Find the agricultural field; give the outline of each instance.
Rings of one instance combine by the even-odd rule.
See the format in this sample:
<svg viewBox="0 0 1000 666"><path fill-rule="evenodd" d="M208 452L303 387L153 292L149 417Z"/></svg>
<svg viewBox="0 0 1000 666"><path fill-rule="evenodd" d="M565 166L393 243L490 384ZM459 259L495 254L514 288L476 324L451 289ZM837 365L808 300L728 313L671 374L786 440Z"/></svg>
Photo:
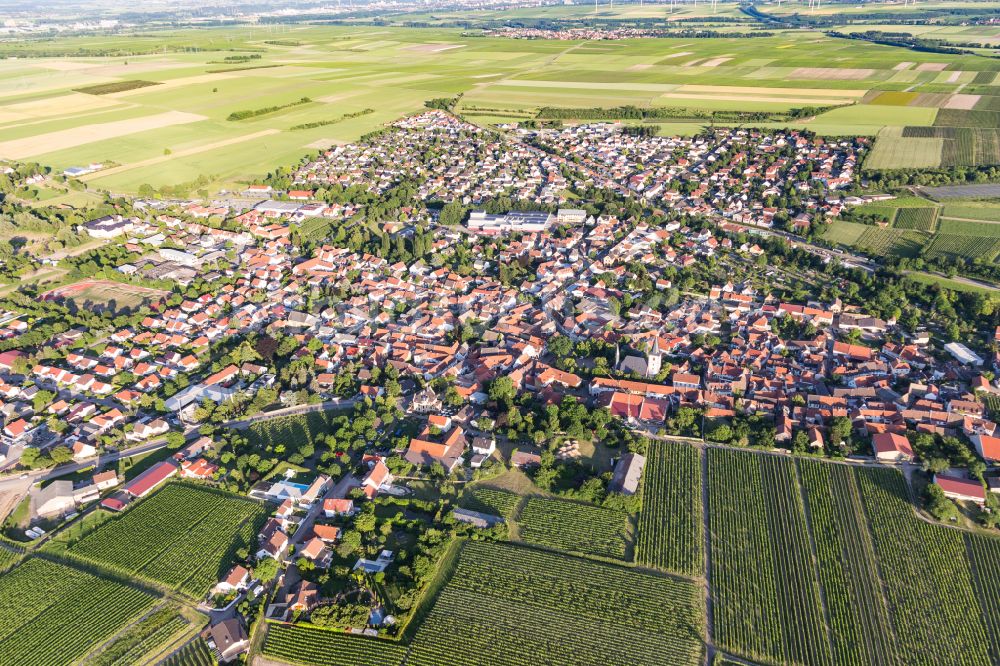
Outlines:
<svg viewBox="0 0 1000 666"><path fill-rule="evenodd" d="M765 662L818 665L833 663L819 589L818 571L810 564L813 560L803 504L797 483L794 465L790 460L748 452L708 449L708 465L711 586L714 621L714 640L721 649Z"/></svg>
<svg viewBox="0 0 1000 666"><path fill-rule="evenodd" d="M521 502L521 496L507 491L486 487L477 487L466 493L463 497L463 505L472 510L493 514L502 517L508 521L512 520L517 509Z"/></svg>
<svg viewBox="0 0 1000 666"><path fill-rule="evenodd" d="M671 442L653 442L647 452L647 461L643 476L643 505L639 518L635 560L642 565L663 569L681 574L696 576L704 574L704 545L701 470L701 459L698 449L688 445Z"/></svg>
<svg viewBox="0 0 1000 666"><path fill-rule="evenodd" d="M823 234L823 239L832 244L837 245L851 246L858 242L861 237L870 227L864 224L848 222L841 220L833 220L827 227Z"/></svg>
<svg viewBox="0 0 1000 666"><path fill-rule="evenodd" d="M976 220L1000 223L1000 204L987 202L971 202L949 204L945 205L942 215L949 218L964 220Z"/></svg>
<svg viewBox="0 0 1000 666"><path fill-rule="evenodd" d="M983 615L969 611L978 607L962 532L927 524L916 518L911 507L905 481L897 470L862 468L856 472L885 589L888 608L906 664L992 664Z"/></svg>
<svg viewBox="0 0 1000 666"><path fill-rule="evenodd" d="M870 170L904 168L932 168L940 166L945 139L936 136L922 137L908 136L904 134L905 126L887 126L879 131L874 149L864 158L863 167Z"/></svg>
<svg viewBox="0 0 1000 666"><path fill-rule="evenodd" d="M13 665L62 666L82 657L93 648L109 638L154 604L155 599L147 593L119 582L99 577L72 567L33 557L0 577L0 663Z"/></svg>
<svg viewBox="0 0 1000 666"><path fill-rule="evenodd" d="M228 566L232 551L238 546L250 544L267 511L260 503L218 491L175 482L168 484L151 496L141 500L118 516L102 524L69 548L70 553L128 574L135 574L181 591L194 598L202 597Z"/></svg>
<svg viewBox="0 0 1000 666"><path fill-rule="evenodd" d="M924 207L922 208L898 208L893 223L893 228L904 230L913 230L927 232L934 232L938 215L938 209L931 207Z"/></svg>
<svg viewBox="0 0 1000 666"><path fill-rule="evenodd" d="M304 666L401 666L408 650L401 644L386 640L369 639L339 632L299 625L267 624L267 633L262 652L264 656L292 664L300 664Z"/></svg>
<svg viewBox="0 0 1000 666"><path fill-rule="evenodd" d="M115 638L112 642L105 646L96 654L90 656L87 662L93 666L123 666L140 662L141 658L152 652L189 627L188 621L173 607L165 607L151 613Z"/></svg>
<svg viewBox="0 0 1000 666"><path fill-rule="evenodd" d="M526 118L545 106L665 106L702 110L785 111L801 107L834 108L791 124L829 135L885 133L869 160L868 168L882 168L904 159L907 166L935 166L942 158L943 139L901 139L902 127L950 124L990 131L994 107L959 88L996 73L986 58L928 53L828 37L813 31L789 31L762 38L654 39L598 43L484 37L458 28L411 28L344 25L201 29L143 33L141 41L129 36L58 38L41 47L30 42L3 44L0 63L0 78L13 83L0 92L0 154L43 162L58 170L99 162L109 167L84 177L92 186L117 192L137 192L141 185L196 190L208 185L234 188L321 147L352 140L407 113L419 110L427 99L463 95L459 109L487 116L489 121ZM234 121L231 114L275 107L274 111ZM527 10L574 15L582 8ZM635 12L666 16L662 8L635 8ZM117 52L123 55L85 56L85 52ZM678 17L703 9L684 7ZM66 57L47 57L61 49Z"/></svg>
<svg viewBox="0 0 1000 666"><path fill-rule="evenodd" d="M318 435L330 432L335 418L346 413L342 410L327 410L270 419L250 425L244 432L251 446L261 451L271 451L275 445L283 444L290 450L295 450L304 442L313 442Z"/></svg>
<svg viewBox="0 0 1000 666"><path fill-rule="evenodd" d="M852 470L844 466L802 459L797 464L813 537L817 564L829 621L830 637L835 664L877 666L899 663L895 647L891 639L892 631L887 608L879 591L881 584L871 541L865 522L864 510L859 499Z"/></svg>
<svg viewBox="0 0 1000 666"><path fill-rule="evenodd" d="M948 259L971 259L982 258L988 261L994 260L1000 252L1000 237L982 237L958 234L938 233L922 255L929 259L943 258Z"/></svg>
<svg viewBox="0 0 1000 666"><path fill-rule="evenodd" d="M892 255L904 257L915 257L919 255L927 240L928 235L919 231L893 229L868 226L854 244L856 248L866 253L876 256L883 256Z"/></svg>
<svg viewBox="0 0 1000 666"><path fill-rule="evenodd" d="M22 554L16 552L3 546L0 546L0 574L14 566L21 559Z"/></svg>
<svg viewBox="0 0 1000 666"><path fill-rule="evenodd" d="M215 666L218 662L202 638L196 637L194 640L187 644L163 661L159 666Z"/></svg>
<svg viewBox="0 0 1000 666"><path fill-rule="evenodd" d="M1000 539L976 534L965 534L977 599L986 622L986 627L990 637L991 656L994 663L1000 662L1000 579L997 574L1000 566Z"/></svg>
<svg viewBox="0 0 1000 666"><path fill-rule="evenodd" d="M997 583L992 573L1000 554L999 539L925 523L915 515L904 478L896 469L857 468L815 460L793 460L755 453L710 449L709 458L710 573L716 645L727 652L767 663L851 666L891 664L901 665L991 664L999 653L1000 610L995 601Z"/></svg>
<svg viewBox="0 0 1000 666"><path fill-rule="evenodd" d="M408 666L508 666L532 664L575 664L579 666L623 666L635 664L696 665L703 661L704 601L702 590L693 583L625 568L512 545L467 542L463 547L457 567L415 636L406 662Z"/></svg>
<svg viewBox="0 0 1000 666"><path fill-rule="evenodd" d="M589 554L618 559L627 559L631 541L629 516L623 511L566 500L537 497L530 497L524 505L518 520L520 538L526 542L560 550Z"/></svg>

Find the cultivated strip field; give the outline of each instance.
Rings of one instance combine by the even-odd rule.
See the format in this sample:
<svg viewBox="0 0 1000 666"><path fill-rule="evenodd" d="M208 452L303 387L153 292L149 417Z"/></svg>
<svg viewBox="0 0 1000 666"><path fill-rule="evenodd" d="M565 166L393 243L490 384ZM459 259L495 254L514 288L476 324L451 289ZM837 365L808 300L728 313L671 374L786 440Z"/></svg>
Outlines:
<svg viewBox="0 0 1000 666"><path fill-rule="evenodd" d="M929 524L916 517L903 476L895 469L851 466L747 452L712 449L708 450L710 554L715 644L723 650L765 663L852 666L894 664L910 666L983 665L995 663L1000 650L1000 606L996 603L998 582L993 572L1000 557L1000 539Z"/></svg>
<svg viewBox="0 0 1000 666"><path fill-rule="evenodd" d="M14 569L0 576L0 663L12 665L63 666L71 663L116 633L131 620L153 605L155 598L135 588L90 574L75 568L32 557Z"/></svg>
<svg viewBox="0 0 1000 666"><path fill-rule="evenodd" d="M456 570L414 638L407 666L502 666L573 663L579 666L630 666L636 664L699 664L702 658L703 596L696 584L615 566L510 545L469 542L464 546Z"/></svg>
<svg viewBox="0 0 1000 666"><path fill-rule="evenodd" d="M813 560L801 496L796 485L794 468L789 460L746 452L710 449L708 455L709 507L711 573L715 643L724 650L768 662L819 665L833 663L829 639L819 594L818 573L810 564Z"/></svg>
<svg viewBox="0 0 1000 666"><path fill-rule="evenodd" d="M170 483L123 514L102 524L72 547L71 553L128 574L136 574L180 590L194 598L203 596L222 572L227 558L227 554L234 545L233 534L239 535L235 541L241 545L250 544L265 514L265 508L259 503L218 491L177 483Z"/></svg>
<svg viewBox="0 0 1000 666"><path fill-rule="evenodd" d="M338 632L298 625L270 624L267 629L267 634L263 649L264 656L274 658L288 663L309 666L402 666L408 649L401 644L385 640L375 640Z"/></svg>
<svg viewBox="0 0 1000 666"><path fill-rule="evenodd" d="M704 573L704 548L701 467L701 459L698 449L688 445L674 442L654 442L649 446L643 480L643 506L640 514L636 550L636 560L640 564L688 575L700 575Z"/></svg>
<svg viewBox="0 0 1000 666"><path fill-rule="evenodd" d="M518 519L520 538L526 542L557 549L621 559L626 559L629 544L628 515L622 511L565 500L531 497L527 501Z"/></svg>

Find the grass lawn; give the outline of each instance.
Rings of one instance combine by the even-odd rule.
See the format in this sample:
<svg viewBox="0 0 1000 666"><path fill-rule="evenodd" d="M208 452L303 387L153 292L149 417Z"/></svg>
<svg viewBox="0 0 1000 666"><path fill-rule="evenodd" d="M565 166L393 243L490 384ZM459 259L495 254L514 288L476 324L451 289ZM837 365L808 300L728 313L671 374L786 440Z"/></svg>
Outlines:
<svg viewBox="0 0 1000 666"><path fill-rule="evenodd" d="M924 273L915 272L907 273L907 278L913 281L929 285L938 285L942 287L956 291L972 293L980 293L990 295L997 294L996 290L986 288L941 276Z"/></svg>

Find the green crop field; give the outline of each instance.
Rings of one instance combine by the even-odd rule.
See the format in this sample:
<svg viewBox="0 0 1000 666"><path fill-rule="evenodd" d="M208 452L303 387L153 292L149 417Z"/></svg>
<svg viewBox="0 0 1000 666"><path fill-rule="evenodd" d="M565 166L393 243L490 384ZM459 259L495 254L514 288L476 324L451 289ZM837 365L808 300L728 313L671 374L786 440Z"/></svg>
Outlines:
<svg viewBox="0 0 1000 666"><path fill-rule="evenodd" d="M797 486L794 466L791 461L749 452L708 449L708 467L711 574L715 642L724 650L769 662L818 665L833 663L819 592L818 573L813 565L801 494Z"/></svg>
<svg viewBox="0 0 1000 666"><path fill-rule="evenodd" d="M640 564L668 570L687 575L701 575L704 571L704 544L701 475L701 459L697 449L688 445L670 442L656 442L651 444L647 452L647 462L643 476L643 505L640 515L636 548L636 559Z"/></svg>
<svg viewBox="0 0 1000 666"><path fill-rule="evenodd" d="M953 92L973 82L986 89L996 69L987 58L919 52L804 32L785 31L763 38L652 39L605 42L495 39L456 29L347 26L284 26L276 40L271 28L210 28L129 35L59 37L40 45L27 40L2 44L0 66L0 79L18 83L0 90L0 155L37 160L59 169L98 161L115 165L85 178L98 187L132 193L142 185L179 186L205 176L214 184L235 186L285 163L293 163L317 146L352 140L407 113L418 111L426 99L464 94L460 109L501 108L516 114L531 113L543 106L669 106L693 109L781 111L801 107L840 107L793 125L828 134L883 134L866 166L936 166L941 160L942 139L901 139L901 127L943 125L994 129L991 98L981 97L973 110L941 108ZM313 102L236 122L226 120L233 112L290 105L305 96ZM374 110L333 124L294 128L367 110ZM554 13L590 18L580 7ZM482 117L487 122L506 118L501 113ZM260 55L251 61L239 61L240 54ZM444 15L425 18L428 25L441 21ZM664 11L636 8L639 14Z"/></svg>
<svg viewBox="0 0 1000 666"><path fill-rule="evenodd" d="M268 624L262 655L288 663L306 666L401 666L408 650L403 645L387 640L369 639L339 632L299 625Z"/></svg>
<svg viewBox="0 0 1000 666"><path fill-rule="evenodd" d="M71 553L126 573L133 573L177 589L195 598L203 596L228 566L229 554L238 545L245 546L251 543L266 512L262 504L223 492L179 483L170 483L122 514L102 524L70 548Z"/></svg>
<svg viewBox="0 0 1000 666"><path fill-rule="evenodd" d="M923 255L929 259L938 258L955 259L960 258L971 259L982 258L989 261L994 260L1000 251L1000 238L994 237L981 237L965 235L940 233L936 235L925 251Z"/></svg>
<svg viewBox="0 0 1000 666"><path fill-rule="evenodd" d="M711 586L716 646L732 654L767 663L845 666L991 664L1000 652L1000 606L996 602L999 582L993 572L1000 561L1000 539L929 524L916 517L904 477L895 469L847 466L818 460L796 460L751 452L709 449L708 456Z"/></svg>
<svg viewBox="0 0 1000 666"><path fill-rule="evenodd" d="M835 664L875 666L896 663L895 647L891 641L892 629L885 604L879 593L881 584L865 522L864 511L859 499L852 470L847 467L800 459L797 464L815 545L816 559L828 614L831 643Z"/></svg>
<svg viewBox="0 0 1000 666"><path fill-rule="evenodd" d="M518 519L520 538L526 542L561 550L591 554L612 558L625 559L629 550L630 538L629 516L624 512L616 509L604 508L573 501L536 497L532 497L527 500Z"/></svg>
<svg viewBox="0 0 1000 666"><path fill-rule="evenodd" d="M192 642L186 644L179 650L171 655L161 663L161 666L215 666L217 662L216 658L208 648L204 640L197 636Z"/></svg>
<svg viewBox="0 0 1000 666"><path fill-rule="evenodd" d="M869 226L863 224L847 222L842 220L833 220L827 227L823 234L823 239L830 243L849 246L854 245L869 228Z"/></svg>
<svg viewBox="0 0 1000 666"><path fill-rule="evenodd" d="M880 131L874 148L864 160L864 168L869 169L921 168L937 167L941 165L941 157L945 139L939 138L908 138L903 136L903 127L889 126Z"/></svg>
<svg viewBox="0 0 1000 666"><path fill-rule="evenodd" d="M956 219L949 216L945 216L940 219L939 230L942 233L980 237L987 238L1000 238L1000 223L996 223L983 221L978 221L967 219Z"/></svg>
<svg viewBox="0 0 1000 666"><path fill-rule="evenodd" d="M961 204L947 204L944 208L942 215L951 218L978 220L996 222L1000 223L1000 205L995 203L981 202L969 202Z"/></svg>
<svg viewBox="0 0 1000 666"><path fill-rule="evenodd" d="M328 410L271 419L250 425L245 432L250 445L260 450L269 451L275 446L283 444L289 449L296 449L304 442L313 442L318 435L330 432L333 427L333 419L346 413L342 410Z"/></svg>
<svg viewBox="0 0 1000 666"><path fill-rule="evenodd" d="M121 664L130 664L139 663L146 654L162 645L190 625L187 620L173 608L167 607L153 612L121 634L90 660L91 666L117 666Z"/></svg>
<svg viewBox="0 0 1000 666"><path fill-rule="evenodd" d="M477 487L468 492L463 497L463 503L468 509L494 514L502 517L509 521L513 516L521 501L521 496L507 491L486 487Z"/></svg>
<svg viewBox="0 0 1000 666"><path fill-rule="evenodd" d="M75 568L32 557L0 577L0 663L12 665L60 666L72 663L123 628L126 624L152 606L155 599L144 592L121 583L98 577Z"/></svg>
<svg viewBox="0 0 1000 666"><path fill-rule="evenodd" d="M527 664L575 664L579 666L631 666L635 664L695 665L703 662L704 592L694 583L626 568L512 545L469 542L464 545L456 569L429 614L416 633L406 662L408 666L511 666Z"/></svg>
<svg viewBox="0 0 1000 666"><path fill-rule="evenodd" d="M869 226L853 245L858 249L875 256L893 255L907 257L915 257L919 255L927 240L928 236L923 232L917 231L892 229Z"/></svg>
<svg viewBox="0 0 1000 666"><path fill-rule="evenodd" d="M875 552L886 590L886 600L899 642L900 655L906 664L992 664L983 615L973 611L978 607L962 532L931 525L919 520L913 515L904 479L896 470L864 468L857 470L857 476L868 519Z"/></svg>
<svg viewBox="0 0 1000 666"><path fill-rule="evenodd" d="M904 229L931 232L934 231L937 219L938 208L899 208L892 226L897 229Z"/></svg>

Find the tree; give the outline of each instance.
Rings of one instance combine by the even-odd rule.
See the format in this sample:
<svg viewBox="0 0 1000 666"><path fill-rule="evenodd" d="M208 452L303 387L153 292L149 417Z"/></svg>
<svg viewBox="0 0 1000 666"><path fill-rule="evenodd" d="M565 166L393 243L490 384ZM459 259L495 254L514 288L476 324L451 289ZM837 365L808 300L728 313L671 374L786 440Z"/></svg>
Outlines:
<svg viewBox="0 0 1000 666"><path fill-rule="evenodd" d="M254 575L265 583L272 581L277 576L279 569L279 563L275 560L269 557L264 557L254 568Z"/></svg>
<svg viewBox="0 0 1000 666"><path fill-rule="evenodd" d="M550 339L547 345L548 351L558 358L562 358L568 356L572 351L572 342L568 337L561 335L557 335Z"/></svg>
<svg viewBox="0 0 1000 666"><path fill-rule="evenodd" d="M488 394L491 400L500 403L509 408L515 399L517 392L513 382L507 375L494 379L490 386Z"/></svg>
<svg viewBox="0 0 1000 666"><path fill-rule="evenodd" d="M169 449L179 449L186 443L186 439L183 433L176 431L171 431L166 434L165 438Z"/></svg>
<svg viewBox="0 0 1000 666"><path fill-rule="evenodd" d="M72 450L65 446L55 446L50 452L51 459L58 464L62 464L70 462L73 458L73 454Z"/></svg>
<svg viewBox="0 0 1000 666"><path fill-rule="evenodd" d="M374 531L376 524L376 518L373 512L367 512L359 514L355 519L354 526L358 531L364 533L370 533Z"/></svg>
<svg viewBox="0 0 1000 666"><path fill-rule="evenodd" d="M926 505L928 510L937 520L944 521L955 521L958 517L958 510L954 503L949 500L945 495L941 487L934 483L927 485L926 494Z"/></svg>
<svg viewBox="0 0 1000 666"><path fill-rule="evenodd" d="M40 412L51 403L55 396L53 392L46 390L39 390L32 399L33 405L35 412Z"/></svg>

